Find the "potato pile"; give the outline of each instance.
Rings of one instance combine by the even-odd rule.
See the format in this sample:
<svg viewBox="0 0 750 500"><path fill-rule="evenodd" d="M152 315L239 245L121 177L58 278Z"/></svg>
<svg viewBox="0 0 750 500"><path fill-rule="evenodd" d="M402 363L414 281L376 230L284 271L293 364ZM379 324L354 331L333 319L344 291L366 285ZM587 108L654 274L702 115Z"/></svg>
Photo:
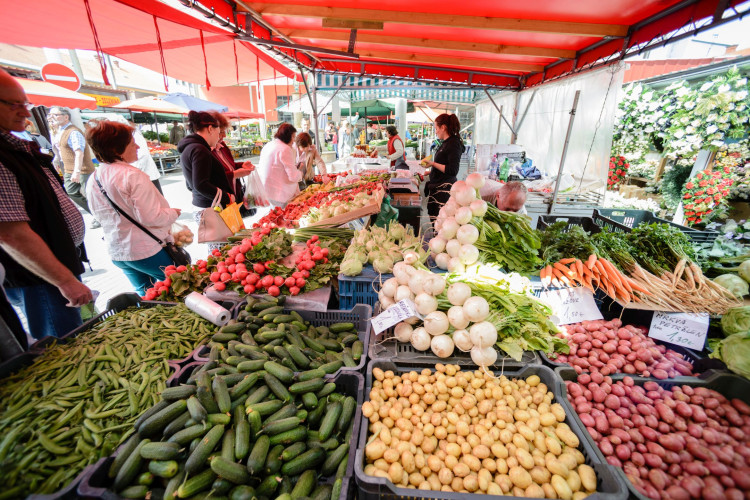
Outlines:
<svg viewBox="0 0 750 500"><path fill-rule="evenodd" d="M580 440L564 422L565 414L562 405L553 402L553 395L535 374L524 380L499 377L480 371L460 371L460 366L437 364L435 370L412 371L400 375L374 367L374 381L369 400L362 405L363 416L370 420L368 441L365 448L365 474L390 479L397 487L497 495L511 495L542 498L581 499L596 491L597 479L593 468L584 463L584 456L577 448Z"/></svg>

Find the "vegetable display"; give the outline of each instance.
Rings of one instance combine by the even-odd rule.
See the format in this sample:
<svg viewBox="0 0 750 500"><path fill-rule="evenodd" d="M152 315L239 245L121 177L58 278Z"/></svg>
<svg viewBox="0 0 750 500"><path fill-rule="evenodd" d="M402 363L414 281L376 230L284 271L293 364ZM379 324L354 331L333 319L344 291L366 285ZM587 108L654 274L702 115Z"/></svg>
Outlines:
<svg viewBox="0 0 750 500"><path fill-rule="evenodd" d="M693 366L685 360L683 355L655 342L647 334L647 328L628 325L623 325L621 320L617 318L608 321L589 321L564 326L565 334L570 350L568 354L557 355L553 360L562 363L569 363L579 374L583 372L600 373L604 375L619 373L633 374L660 379L673 378L679 376L689 376L693 374Z"/></svg>
<svg viewBox="0 0 750 500"><path fill-rule="evenodd" d="M108 472L110 488L125 498L149 498L158 492L164 499L191 498L201 493L232 498L314 498L339 499L348 462L349 448L357 402L355 396L337 393L337 384L309 372L283 379L273 374L276 370L268 369L263 372L226 374L209 369L205 364L185 385L169 388L162 393L163 401L135 426L136 432L112 462ZM331 484L319 482L318 475L336 478Z"/></svg>
<svg viewBox="0 0 750 500"><path fill-rule="evenodd" d="M580 374L576 381L566 381L568 399L577 411L581 420L609 463L622 468L636 490L652 499L681 499L700 498L710 500L746 498L750 491L750 406L738 399L728 399L715 390L700 386L676 385L669 390L653 381L637 381L627 376L618 382L599 373Z"/></svg>
<svg viewBox="0 0 750 500"><path fill-rule="evenodd" d="M65 486L88 465L108 455L132 433L133 424L142 412L157 402L172 369L166 360L183 358L208 339L216 328L182 305L171 307L158 306L150 308L127 309L108 318L68 343L51 346L29 366L4 379L0 392L0 431L0 461L3 471L3 498L22 498L31 493L50 494Z"/></svg>
<svg viewBox="0 0 750 500"><path fill-rule="evenodd" d="M422 262L427 258L427 254L422 247L422 239L415 235L411 226L405 227L397 222L391 222L387 229L375 226L355 232L354 236L341 264L341 273L347 276L355 276L361 274L363 265L372 264L377 273L391 273L395 263L404 260L407 254L416 254L416 259Z"/></svg>
<svg viewBox="0 0 750 500"><path fill-rule="evenodd" d="M364 447L366 462L364 474L388 479L396 486L414 489L547 498L582 498L596 491L597 478L593 468L585 464L585 456L578 450L579 438L564 422L566 413L537 374L523 379L510 379L476 371L461 371L458 366L437 364L434 371L427 369L402 374L373 367L373 386L368 399L362 406L362 415L370 421L367 443ZM414 416L425 415L421 420Z"/></svg>

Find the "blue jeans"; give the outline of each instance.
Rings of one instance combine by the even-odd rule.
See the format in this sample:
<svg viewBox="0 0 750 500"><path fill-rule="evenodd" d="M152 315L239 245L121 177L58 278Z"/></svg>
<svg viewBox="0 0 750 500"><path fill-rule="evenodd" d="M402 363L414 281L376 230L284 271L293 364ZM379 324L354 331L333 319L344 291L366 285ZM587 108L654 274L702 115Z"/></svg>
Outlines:
<svg viewBox="0 0 750 500"><path fill-rule="evenodd" d="M164 268L174 263L163 248L154 255L145 259L133 261L120 261L112 260L114 264L123 271L140 296L145 295L146 289L151 287L155 281L162 281L165 277L164 272Z"/></svg>
<svg viewBox="0 0 750 500"><path fill-rule="evenodd" d="M82 325L80 309L76 307L66 307L67 301L55 286L45 283L46 284L14 288L7 288L6 293L12 305L22 310L27 319L29 334L34 338L38 340L46 336L61 337L78 327Z"/></svg>

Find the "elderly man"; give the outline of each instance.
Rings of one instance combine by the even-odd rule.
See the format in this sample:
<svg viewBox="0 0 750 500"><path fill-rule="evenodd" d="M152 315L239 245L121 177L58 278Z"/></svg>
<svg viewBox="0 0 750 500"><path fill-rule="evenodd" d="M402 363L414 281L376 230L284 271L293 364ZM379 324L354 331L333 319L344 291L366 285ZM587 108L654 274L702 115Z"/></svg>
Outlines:
<svg viewBox="0 0 750 500"><path fill-rule="evenodd" d="M6 271L4 286L10 302L25 312L30 334L37 339L50 335L60 337L82 324L79 307L92 301L92 291L78 279L83 270L77 249L83 240L85 229L82 216L66 194L62 180L55 171L49 157L40 153L38 146L33 142L25 141L12 135L12 131L22 131L31 107L20 84L6 72L0 70L0 262Z"/></svg>
<svg viewBox="0 0 750 500"><path fill-rule="evenodd" d="M52 107L49 114L54 119L57 126L57 131L53 139L53 146L56 151L56 155L62 164L64 184L65 190L73 201L86 211L90 212L85 196L87 179L95 170L90 148L87 146L83 132L71 123L71 111L63 107ZM99 227L95 220L92 228Z"/></svg>
<svg viewBox="0 0 750 500"><path fill-rule="evenodd" d="M495 195L495 203L499 210L519 213L525 215L527 214L525 203L527 195L527 189L521 182L511 181L502 185Z"/></svg>
<svg viewBox="0 0 750 500"><path fill-rule="evenodd" d="M174 145L178 145L181 140L185 137L185 130L183 126L177 121L173 121L173 126L170 130L169 135L169 143Z"/></svg>

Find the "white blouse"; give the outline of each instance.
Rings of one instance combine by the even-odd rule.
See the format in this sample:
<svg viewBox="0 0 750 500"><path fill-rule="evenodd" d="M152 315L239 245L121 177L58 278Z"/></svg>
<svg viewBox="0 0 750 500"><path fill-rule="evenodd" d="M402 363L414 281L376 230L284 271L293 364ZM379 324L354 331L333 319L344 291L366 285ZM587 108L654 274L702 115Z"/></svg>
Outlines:
<svg viewBox="0 0 750 500"><path fill-rule="evenodd" d="M278 139L274 139L262 148L257 171L266 193L268 200L279 204L286 203L299 192L298 182L302 180L302 172L296 168L296 154L292 147Z"/></svg>

